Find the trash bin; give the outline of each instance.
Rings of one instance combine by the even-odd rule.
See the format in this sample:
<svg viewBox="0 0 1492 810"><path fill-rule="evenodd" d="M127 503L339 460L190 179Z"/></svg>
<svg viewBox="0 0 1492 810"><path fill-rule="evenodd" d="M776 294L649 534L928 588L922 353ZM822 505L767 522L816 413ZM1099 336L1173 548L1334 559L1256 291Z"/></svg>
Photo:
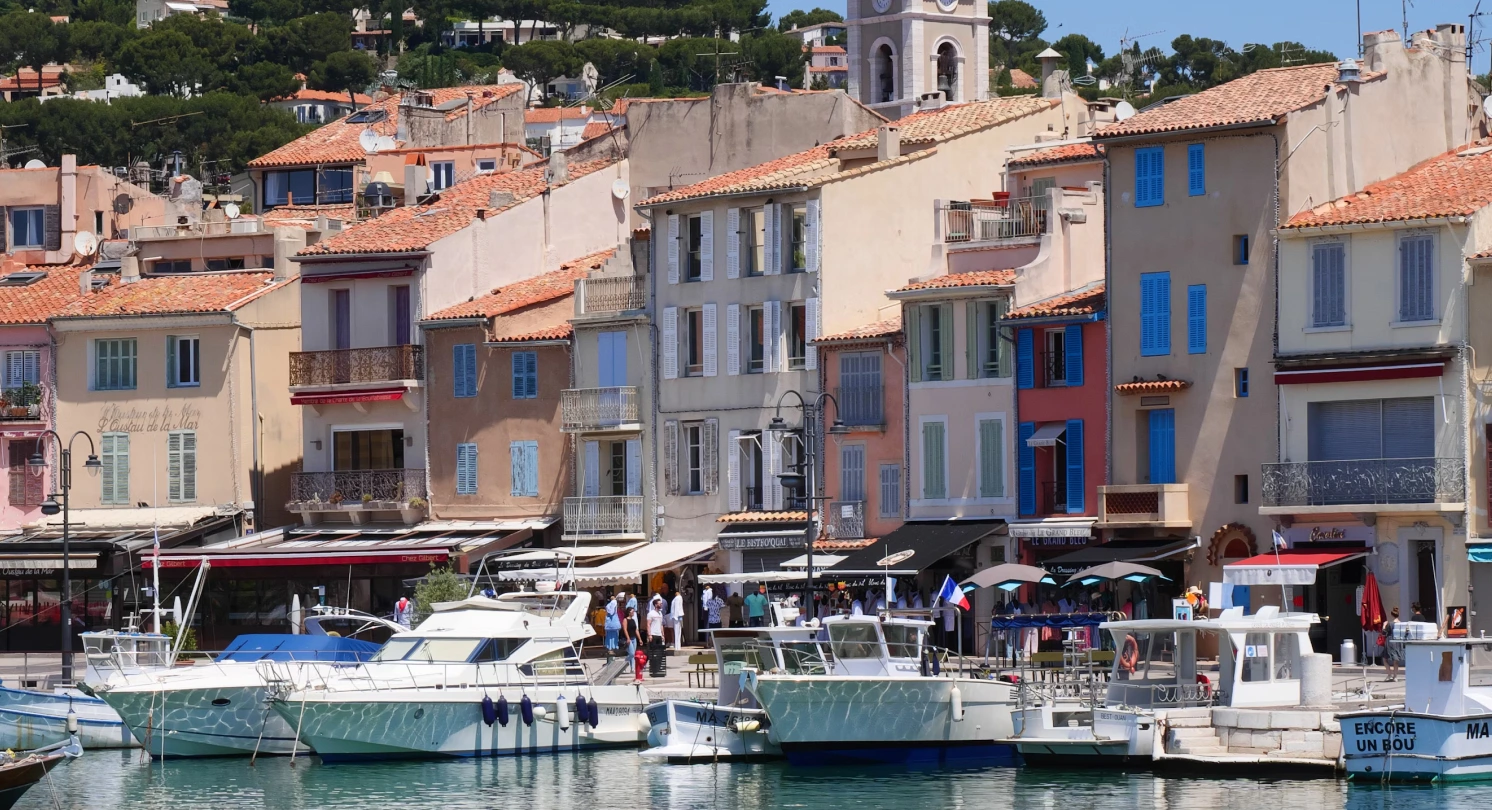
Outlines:
<svg viewBox="0 0 1492 810"><path fill-rule="evenodd" d="M665 677L667 673L666 658L666 647L662 640L654 638L648 642L649 676L655 678Z"/></svg>

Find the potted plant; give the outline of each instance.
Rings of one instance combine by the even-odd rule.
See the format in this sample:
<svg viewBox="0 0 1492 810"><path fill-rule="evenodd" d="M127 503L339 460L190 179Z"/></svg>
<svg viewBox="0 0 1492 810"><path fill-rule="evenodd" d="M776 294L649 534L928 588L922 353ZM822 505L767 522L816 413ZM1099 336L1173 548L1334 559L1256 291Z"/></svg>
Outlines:
<svg viewBox="0 0 1492 810"><path fill-rule="evenodd" d="M369 493L363 493L361 497L361 501L364 508L374 508L374 497Z"/></svg>
<svg viewBox="0 0 1492 810"><path fill-rule="evenodd" d="M402 520L408 525L415 525L423 518L428 505L427 501L423 498L417 496L410 498L400 510Z"/></svg>

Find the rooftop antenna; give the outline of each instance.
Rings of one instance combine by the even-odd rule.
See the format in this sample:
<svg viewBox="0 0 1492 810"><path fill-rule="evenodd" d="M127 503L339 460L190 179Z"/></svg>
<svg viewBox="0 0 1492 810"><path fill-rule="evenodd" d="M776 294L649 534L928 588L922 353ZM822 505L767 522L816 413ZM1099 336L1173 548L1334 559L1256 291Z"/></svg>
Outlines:
<svg viewBox="0 0 1492 810"><path fill-rule="evenodd" d="M1361 0L1356 0L1356 13L1357 31L1356 36L1358 40L1358 54L1360 60L1366 51L1363 44L1362 33ZM1479 6L1480 0L1477 1Z"/></svg>
<svg viewBox="0 0 1492 810"><path fill-rule="evenodd" d="M1409 42L1408 31L1408 25L1407 12L1409 8L1413 6L1413 0L1401 0L1402 25L1403 31L1403 43L1407 46Z"/></svg>
<svg viewBox="0 0 1492 810"><path fill-rule="evenodd" d="M38 147L34 145L30 146L14 148L7 148L4 133L6 129L26 127L30 124L22 123L23 124L0 125L0 168L10 168L10 157L38 151Z"/></svg>
<svg viewBox="0 0 1492 810"><path fill-rule="evenodd" d="M1132 80L1136 71L1152 65L1159 57L1159 53L1151 54L1142 53L1138 55L1131 53L1131 49L1137 46L1138 40L1163 33L1163 29L1131 37L1127 29L1120 42L1120 55L1122 67L1122 72L1115 84L1120 87L1125 94L1129 93Z"/></svg>

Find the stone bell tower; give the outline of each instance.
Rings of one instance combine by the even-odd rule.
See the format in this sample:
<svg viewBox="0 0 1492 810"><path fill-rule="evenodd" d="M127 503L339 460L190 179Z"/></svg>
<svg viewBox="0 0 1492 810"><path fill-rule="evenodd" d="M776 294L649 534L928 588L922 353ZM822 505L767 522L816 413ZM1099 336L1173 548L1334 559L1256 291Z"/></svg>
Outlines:
<svg viewBox="0 0 1492 810"><path fill-rule="evenodd" d="M848 93L892 120L938 103L961 103L989 98L988 42L989 17L985 0L847 0Z"/></svg>

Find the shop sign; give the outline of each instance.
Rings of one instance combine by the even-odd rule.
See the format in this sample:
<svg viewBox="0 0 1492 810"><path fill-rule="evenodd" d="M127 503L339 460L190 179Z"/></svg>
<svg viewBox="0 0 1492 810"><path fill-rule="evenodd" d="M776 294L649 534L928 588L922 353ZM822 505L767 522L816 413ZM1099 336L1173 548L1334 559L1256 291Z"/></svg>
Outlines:
<svg viewBox="0 0 1492 810"><path fill-rule="evenodd" d="M718 541L719 548L726 550L761 550L784 549L799 549L804 548L805 542L804 537L800 534L788 535L756 536L719 536Z"/></svg>
<svg viewBox="0 0 1492 810"><path fill-rule="evenodd" d="M1091 528L1087 526L1047 526L1034 524L1026 525L1016 524L1008 526L1008 532L1010 536L1028 538L1067 538L1078 539L1085 543L1091 536Z"/></svg>
<svg viewBox="0 0 1492 810"><path fill-rule="evenodd" d="M15 576L36 575L49 575L63 569L62 558L0 558L0 574ZM97 559L85 557L81 558L74 557L69 560L68 570L92 570L97 568Z"/></svg>
<svg viewBox="0 0 1492 810"><path fill-rule="evenodd" d="M1035 536L1022 538L1028 547L1050 547L1087 546L1093 539L1088 536L1077 537L1069 536Z"/></svg>
<svg viewBox="0 0 1492 810"><path fill-rule="evenodd" d="M1375 537L1374 527L1357 524L1323 525L1298 524L1280 531L1291 548L1302 543L1334 542L1341 543L1357 543L1367 546L1372 545Z"/></svg>

